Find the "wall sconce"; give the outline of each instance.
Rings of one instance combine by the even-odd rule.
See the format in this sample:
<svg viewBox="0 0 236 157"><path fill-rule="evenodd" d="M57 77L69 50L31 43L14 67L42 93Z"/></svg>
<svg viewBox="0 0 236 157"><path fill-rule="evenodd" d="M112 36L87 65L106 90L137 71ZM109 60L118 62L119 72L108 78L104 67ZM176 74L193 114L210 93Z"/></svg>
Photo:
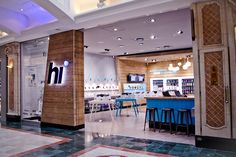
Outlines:
<svg viewBox="0 0 236 157"><path fill-rule="evenodd" d="M7 66L7 68L11 68L9 69L13 68L13 63L11 61Z"/></svg>

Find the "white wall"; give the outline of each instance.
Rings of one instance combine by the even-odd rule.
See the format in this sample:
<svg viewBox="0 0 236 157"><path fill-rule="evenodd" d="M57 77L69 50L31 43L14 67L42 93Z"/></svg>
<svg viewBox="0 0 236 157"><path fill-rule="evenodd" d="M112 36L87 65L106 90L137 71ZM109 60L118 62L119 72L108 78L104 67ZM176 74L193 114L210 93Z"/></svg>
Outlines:
<svg viewBox="0 0 236 157"><path fill-rule="evenodd" d="M116 69L115 59L110 56L99 55L85 52L87 53L84 54L84 78L85 84L95 83L98 84L102 83L103 84L109 83L110 84L112 83L117 84L117 80Z"/></svg>

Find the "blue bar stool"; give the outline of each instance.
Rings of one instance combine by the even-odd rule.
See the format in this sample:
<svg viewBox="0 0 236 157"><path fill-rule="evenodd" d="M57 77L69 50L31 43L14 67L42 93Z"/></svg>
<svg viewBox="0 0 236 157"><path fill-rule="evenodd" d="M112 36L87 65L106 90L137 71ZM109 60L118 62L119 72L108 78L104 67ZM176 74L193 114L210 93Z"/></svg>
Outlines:
<svg viewBox="0 0 236 157"><path fill-rule="evenodd" d="M161 120L159 128L159 132L161 131L162 125L166 125L169 126L171 135L172 133L172 123L175 123L175 119L174 110L173 108L163 108L161 111ZM164 120L163 118L164 115Z"/></svg>
<svg viewBox="0 0 236 157"><path fill-rule="evenodd" d="M157 114L157 119L159 122L159 118L158 109L156 108L146 108L145 118L144 127L144 132L145 130L146 125L147 117L149 114L148 120L153 122L154 131L155 133L156 127L155 123L156 121L156 117ZM156 113L156 115L154 114Z"/></svg>
<svg viewBox="0 0 236 157"><path fill-rule="evenodd" d="M182 127L186 128L186 133L189 137L189 119L190 121L190 125L192 125L192 121L191 110L189 109L179 109L177 112L177 117L176 130L176 134L178 130L178 127ZM185 125L184 122L184 117L185 119ZM180 119L180 123L179 121Z"/></svg>

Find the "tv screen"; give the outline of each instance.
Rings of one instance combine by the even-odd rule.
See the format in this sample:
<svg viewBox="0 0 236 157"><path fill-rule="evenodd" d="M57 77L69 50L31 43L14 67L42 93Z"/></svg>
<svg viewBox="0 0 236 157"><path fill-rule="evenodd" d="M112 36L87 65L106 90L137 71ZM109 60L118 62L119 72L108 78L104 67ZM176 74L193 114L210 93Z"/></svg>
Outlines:
<svg viewBox="0 0 236 157"><path fill-rule="evenodd" d="M131 83L133 82L134 83L139 83L144 82L145 75L143 74L129 74L127 77L127 81Z"/></svg>

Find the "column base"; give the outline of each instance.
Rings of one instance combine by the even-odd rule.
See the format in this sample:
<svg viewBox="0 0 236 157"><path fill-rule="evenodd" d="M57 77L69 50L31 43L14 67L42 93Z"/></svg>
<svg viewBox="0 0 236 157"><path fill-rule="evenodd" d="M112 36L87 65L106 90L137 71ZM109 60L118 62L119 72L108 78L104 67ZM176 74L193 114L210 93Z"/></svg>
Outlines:
<svg viewBox="0 0 236 157"><path fill-rule="evenodd" d="M214 149L218 149L227 151L231 151L236 152L235 146L236 144L236 139L230 139L214 137L202 136L200 136L196 135L195 138L195 143L197 147L201 147Z"/></svg>
<svg viewBox="0 0 236 157"><path fill-rule="evenodd" d="M6 117L6 121L13 122L20 122L21 120L21 116L17 115L13 115L7 114Z"/></svg>
<svg viewBox="0 0 236 157"><path fill-rule="evenodd" d="M41 127L52 127L64 129L72 130L76 130L83 129L85 126L85 124L74 126L63 125L59 124L55 124L43 122L41 122Z"/></svg>

